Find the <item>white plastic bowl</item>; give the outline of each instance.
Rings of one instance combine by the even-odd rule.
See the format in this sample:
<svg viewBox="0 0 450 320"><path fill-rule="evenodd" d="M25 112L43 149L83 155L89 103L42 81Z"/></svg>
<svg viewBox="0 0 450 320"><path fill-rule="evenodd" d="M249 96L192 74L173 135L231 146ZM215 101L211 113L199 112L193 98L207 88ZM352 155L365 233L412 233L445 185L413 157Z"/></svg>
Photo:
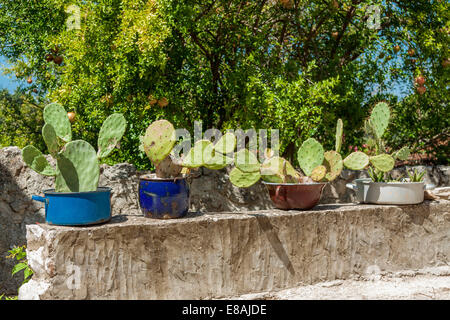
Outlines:
<svg viewBox="0 0 450 320"><path fill-rule="evenodd" d="M411 204L418 204L424 202L424 193L425 189L432 189L434 185L427 185L423 182L390 182L386 183L382 182L372 182L371 179L357 179L351 184L345 185L356 192L356 197L359 203L384 204L404 205Z"/></svg>

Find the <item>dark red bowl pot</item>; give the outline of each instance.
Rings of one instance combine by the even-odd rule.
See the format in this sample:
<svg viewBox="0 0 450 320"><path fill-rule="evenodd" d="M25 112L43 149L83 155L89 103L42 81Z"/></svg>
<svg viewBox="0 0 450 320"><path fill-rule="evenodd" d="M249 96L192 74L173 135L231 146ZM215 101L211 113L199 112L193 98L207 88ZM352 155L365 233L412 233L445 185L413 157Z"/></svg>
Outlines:
<svg viewBox="0 0 450 320"><path fill-rule="evenodd" d="M312 208L318 204L320 200L323 189L326 183L317 183L295 184L283 184L262 182L266 185L269 192L270 197L275 206L279 209L287 210L296 209L306 210Z"/></svg>

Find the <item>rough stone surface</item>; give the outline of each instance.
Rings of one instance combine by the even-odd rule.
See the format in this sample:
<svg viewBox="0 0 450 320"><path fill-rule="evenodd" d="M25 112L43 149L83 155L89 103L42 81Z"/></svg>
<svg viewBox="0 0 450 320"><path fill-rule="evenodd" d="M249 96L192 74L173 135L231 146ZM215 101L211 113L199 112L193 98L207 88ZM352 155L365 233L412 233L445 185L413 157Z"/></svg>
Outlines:
<svg viewBox="0 0 450 320"><path fill-rule="evenodd" d="M13 278L10 273L15 261L4 259L11 247L25 244L25 225L37 222L43 222L45 214L42 204L31 201L31 195L39 195L44 190L53 188L53 178L41 176L25 166L22 160L20 149L16 147L0 148L0 292L14 294L21 282L20 276ZM274 209L264 185L260 183L247 189L236 188L229 182L227 169L216 171L204 169L200 178L194 179L191 184L191 210L197 212L244 212L258 210L268 210ZM107 186L112 188L112 201L113 215L141 215L139 208L137 192L139 176L148 172L138 172L134 166L129 164L119 164L114 166L101 165L100 186ZM324 188L321 203L349 203L354 201L354 192L344 186L365 173L344 170L338 179ZM427 171L426 179L427 183L433 183L437 186L449 186L450 167L437 166L435 167L426 167ZM48 157L49 162L53 162L52 158ZM395 169L400 172L405 168Z"/></svg>
<svg viewBox="0 0 450 320"><path fill-rule="evenodd" d="M444 267L431 268L420 270L407 270L391 273L384 272L374 273L370 273L351 280L337 280L283 290L276 292L266 292L254 294L250 294L230 298L238 300L450 300L450 266L442 266Z"/></svg>
<svg viewBox="0 0 450 320"><path fill-rule="evenodd" d="M450 261L450 201L441 200L410 206L338 205L321 205L310 211L288 211L272 210L251 212L210 214L193 213L184 219L163 221L148 219L138 216L116 216L110 223L99 226L82 228L59 227L40 224L27 226L27 252L30 265L35 272L33 281L21 288L18 298L61 299L204 299L237 296L250 293L277 291L302 285L349 279L370 274L448 266Z"/></svg>

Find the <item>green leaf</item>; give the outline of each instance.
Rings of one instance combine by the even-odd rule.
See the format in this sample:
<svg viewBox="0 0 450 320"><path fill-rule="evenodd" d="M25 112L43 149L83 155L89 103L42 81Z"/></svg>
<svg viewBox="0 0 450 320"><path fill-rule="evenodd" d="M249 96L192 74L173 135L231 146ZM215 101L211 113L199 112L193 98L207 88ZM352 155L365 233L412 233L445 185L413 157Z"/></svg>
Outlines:
<svg viewBox="0 0 450 320"><path fill-rule="evenodd" d="M19 263L14 266L12 270L12 275L14 275L18 272L28 267L28 265L27 264L22 262L23 263Z"/></svg>

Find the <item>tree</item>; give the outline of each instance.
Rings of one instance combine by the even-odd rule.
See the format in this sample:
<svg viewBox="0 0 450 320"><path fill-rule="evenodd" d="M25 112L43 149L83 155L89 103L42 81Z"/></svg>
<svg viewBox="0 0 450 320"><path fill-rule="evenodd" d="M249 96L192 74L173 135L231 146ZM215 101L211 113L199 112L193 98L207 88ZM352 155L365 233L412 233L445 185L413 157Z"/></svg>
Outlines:
<svg viewBox="0 0 450 320"><path fill-rule="evenodd" d="M0 135L0 147L3 147L15 145L22 148L29 144L32 144L39 148L44 151L45 145L41 136L41 127L43 126L42 107L32 96L25 94L18 90L14 94L10 94L7 89L0 90L0 126L1 130Z"/></svg>
<svg viewBox="0 0 450 320"><path fill-rule="evenodd" d="M165 117L177 126L192 130L194 120L202 120L205 128L275 128L281 131L281 151L291 158L297 146L308 137L315 135L327 146L332 146L335 122L338 117L344 118L347 143L354 145L362 142L362 123L373 103L381 99L393 100L391 88L399 81L408 84L408 93L415 94L412 79L420 72L426 74L428 84L435 85L436 94L442 96L444 107L448 102L445 81L448 77L448 69L438 68L449 55L447 29L449 5L446 1L316 0L256 1L224 0L168 0L32 1L18 0L13 2L0 0L0 51L16 64L11 71L24 79L33 76L33 84L49 100L61 102L68 110L77 112L77 120L74 124L75 134L84 139L93 142L103 121L111 112L124 112L130 125L122 144L122 152L113 156L114 161L129 161L141 167L148 167L148 162L138 150L140 136L151 121ZM80 29L68 29L65 24L74 12L65 13L69 4L79 6ZM448 125L443 120L446 107L438 109L439 129ZM433 99L427 94L421 97L420 109ZM49 55L61 57L62 61L49 60ZM407 54L409 48L415 48L414 58Z"/></svg>

